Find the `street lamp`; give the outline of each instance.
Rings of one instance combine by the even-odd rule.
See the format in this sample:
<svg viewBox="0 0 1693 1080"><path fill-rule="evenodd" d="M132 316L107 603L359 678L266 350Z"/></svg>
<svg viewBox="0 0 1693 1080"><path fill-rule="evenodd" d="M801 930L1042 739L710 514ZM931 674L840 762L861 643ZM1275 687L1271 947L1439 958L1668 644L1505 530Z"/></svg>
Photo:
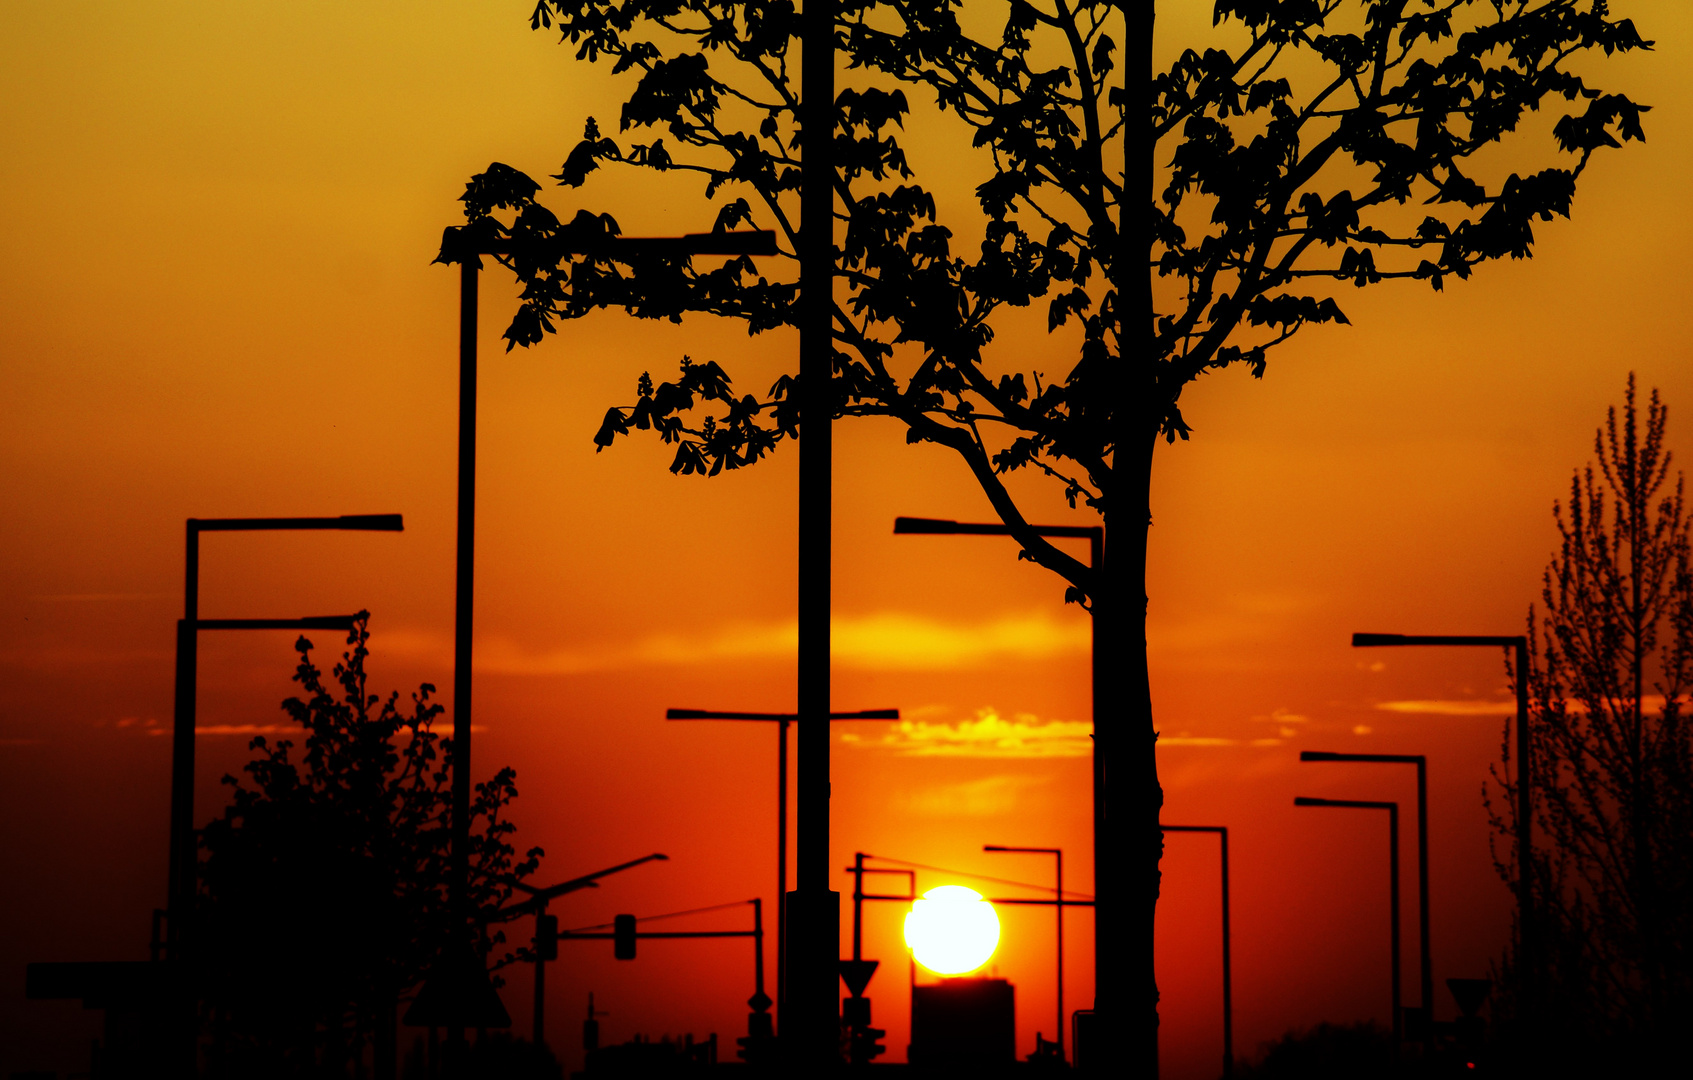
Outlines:
<svg viewBox="0 0 1693 1080"><path fill-rule="evenodd" d="M895 535L957 535L1012 536L1012 528L1002 523L975 523L950 520L901 516L895 518L894 531ZM1035 525L1029 527L1037 536L1059 538L1081 538L1089 540L1089 567L1097 573L1100 569L1103 557L1104 531L1102 526ZM1104 835L1102 797L1106 789L1104 773L1105 762L1096 745L1092 757L1092 815L1095 864L1096 896L1099 892L1099 869L1103 856L1099 846ZM1106 676L1098 648L1095 628L1090 619L1090 689L1095 711L1092 720L1096 733L1098 729L1097 707L1101 697L1101 686ZM1104 935L1095 932L1095 972L1102 970L1100 950Z"/></svg>
<svg viewBox="0 0 1693 1080"><path fill-rule="evenodd" d="M1064 975L1064 904L1054 904L1057 924L1057 1013L1056 1044L1060 1061L1065 1060L1064 1039L1065 1016L1063 1003ZM1056 867L1055 899L1062 901L1063 893L1062 850L1057 848L1021 847L994 845L984 845L983 852L1049 854L1054 855Z"/></svg>
<svg viewBox="0 0 1693 1080"><path fill-rule="evenodd" d="M1223 1039L1223 1076L1227 1078L1233 1076L1232 985L1229 871L1228 827L1219 826L1188 826L1164 824L1160 826L1163 832L1214 833L1220 837L1221 865L1222 950Z"/></svg>
<svg viewBox="0 0 1693 1080"><path fill-rule="evenodd" d="M169 891L167 933L169 956L179 951L188 906L195 894L194 792L197 661L197 633L198 629L351 629L353 616L295 619L201 620L198 615L200 534L204 532L292 531L304 530L404 531L401 514L327 517L186 519L184 618L177 623L170 817Z"/></svg>
<svg viewBox="0 0 1693 1080"><path fill-rule="evenodd" d="M777 927L776 988L777 1020L786 1002L786 927L788 800L787 787L789 726L799 718L797 713L777 713L669 708L665 719L675 721L716 720L774 722L778 724L777 843L778 890L776 896ZM830 721L855 720L899 720L899 709L873 709L848 712L830 712Z"/></svg>
<svg viewBox="0 0 1693 1080"><path fill-rule="evenodd" d="M1474 646L1508 648L1513 651L1516 710L1517 796L1516 846L1518 867L1517 898L1519 909L1518 939L1520 964L1529 982L1533 977L1537 943L1534 938L1532 912L1534 903L1531 877L1532 831L1532 776L1529 726L1527 637L1522 635L1414 635L1371 633L1353 633L1352 647L1426 646Z"/></svg>
<svg viewBox="0 0 1693 1080"><path fill-rule="evenodd" d="M519 243L507 237L479 234L468 227L446 228L436 262L460 264L459 389L453 700L453 801L449 872L449 907L455 913L457 941L445 941L437 964L444 979L479 978L463 958L469 948L469 824L471 793L471 727L477 390L477 352L479 277L483 255L510 255ZM768 231L741 231L658 238L597 237L591 251L561 243L553 249L559 254L592 254L614 257L638 254L665 256L775 254L774 234ZM464 1044L464 1022L452 1021L447 1024L450 1053L459 1054ZM450 994L449 1000L470 1000ZM487 983L485 968L479 982Z"/></svg>
<svg viewBox="0 0 1693 1080"><path fill-rule="evenodd" d="M196 892L197 863L194 830L195 729L197 720L197 646L199 630L350 630L359 616L325 616L294 619L199 619L199 567L200 533L207 532L300 531L404 531L401 514L312 517L186 519L184 617L177 622L176 638L167 893L166 952L171 961L184 961L189 947L191 910ZM185 1002L184 1056L193 1054L192 998Z"/></svg>
<svg viewBox="0 0 1693 1080"><path fill-rule="evenodd" d="M1414 764L1417 770L1417 806L1420 952L1419 957L1419 991L1422 1017L1420 1030L1414 1037L1427 1039L1433 1019L1433 994L1429 920L1429 887L1426 777L1426 757L1422 755L1354 754L1314 751L1303 751L1300 756L1301 762L1320 762Z"/></svg>
<svg viewBox="0 0 1693 1080"><path fill-rule="evenodd" d="M1402 1038L1400 915L1400 896L1398 838L1398 802L1347 800L1304 797L1296 797L1294 801L1296 807L1326 807L1388 810L1389 816L1390 905L1391 934L1392 1026L1394 1045L1398 1047Z"/></svg>

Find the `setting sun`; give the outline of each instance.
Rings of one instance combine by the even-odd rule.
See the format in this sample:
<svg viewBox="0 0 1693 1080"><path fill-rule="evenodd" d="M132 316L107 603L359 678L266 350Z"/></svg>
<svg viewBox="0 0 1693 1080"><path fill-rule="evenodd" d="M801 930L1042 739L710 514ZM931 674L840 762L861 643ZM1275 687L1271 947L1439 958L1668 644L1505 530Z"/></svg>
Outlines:
<svg viewBox="0 0 1693 1080"><path fill-rule="evenodd" d="M940 975L962 975L980 968L993 954L1000 939L1000 924L993 906L974 890L962 886L948 885L930 889L914 904L904 921L904 938L920 965Z"/></svg>

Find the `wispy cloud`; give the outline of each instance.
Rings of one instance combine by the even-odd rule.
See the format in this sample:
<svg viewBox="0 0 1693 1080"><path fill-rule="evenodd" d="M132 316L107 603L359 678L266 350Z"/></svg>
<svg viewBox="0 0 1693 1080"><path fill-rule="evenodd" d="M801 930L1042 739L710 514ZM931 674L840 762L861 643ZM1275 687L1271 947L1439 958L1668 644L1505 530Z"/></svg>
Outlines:
<svg viewBox="0 0 1693 1080"><path fill-rule="evenodd" d="M1044 721L1026 713L1007 720L991 708L979 710L975 718L952 723L907 719L889 724L881 738L845 734L842 741L852 747L894 752L902 756L941 756L991 758L1038 758L1086 756L1091 753L1091 722L1056 720Z"/></svg>
<svg viewBox="0 0 1693 1080"><path fill-rule="evenodd" d="M1465 716L1513 716L1516 708L1514 701L1454 700L1407 700L1382 702L1374 706L1377 710L1400 713L1415 714Z"/></svg>
<svg viewBox="0 0 1693 1080"><path fill-rule="evenodd" d="M221 736L287 734L302 736L306 734L305 729L297 724L215 724L195 726L196 736ZM162 727L146 729L146 734L153 736L169 735L169 730ZM489 729L484 725L471 724L472 733L482 733ZM451 734L443 731L438 734ZM403 729L401 735L407 734Z"/></svg>
<svg viewBox="0 0 1693 1080"><path fill-rule="evenodd" d="M1047 776L994 775L970 781L901 793L895 797L896 810L927 816L988 816L1008 813L1016 809L1024 793L1051 781Z"/></svg>
<svg viewBox="0 0 1693 1080"><path fill-rule="evenodd" d="M881 613L837 618L832 623L832 653L836 667L861 670L951 670L975 668L1006 660L1045 660L1063 656L1086 656L1092 639L1086 619L1061 620L1043 612L974 623L949 622L898 612ZM797 623L793 621L725 624L686 632L666 632L633 640L577 644L561 649L540 649L508 639L493 637L478 640L475 669L496 674L563 675L644 667L712 664L738 660L786 660L797 655ZM444 637L399 629L373 635L374 650L444 662L450 657L450 644Z"/></svg>
<svg viewBox="0 0 1693 1080"><path fill-rule="evenodd" d="M148 592L107 592L105 593L80 593L40 595L33 598L38 601L53 603L127 602L132 602L171 598L176 594Z"/></svg>

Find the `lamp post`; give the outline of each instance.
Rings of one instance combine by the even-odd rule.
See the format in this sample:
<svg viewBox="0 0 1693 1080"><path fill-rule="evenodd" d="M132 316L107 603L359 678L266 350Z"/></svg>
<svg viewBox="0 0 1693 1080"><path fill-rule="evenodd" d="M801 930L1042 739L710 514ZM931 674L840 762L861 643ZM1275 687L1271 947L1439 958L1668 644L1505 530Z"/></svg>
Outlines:
<svg viewBox="0 0 1693 1080"><path fill-rule="evenodd" d="M1537 946L1532 915L1534 905L1531 872L1532 840L1532 766L1529 730L1527 637L1522 635L1416 635L1369 633L1353 633L1352 647L1429 646L1494 647L1512 649L1516 705L1517 798L1516 842L1518 871L1517 890L1519 959L1528 984L1533 985Z"/></svg>
<svg viewBox="0 0 1693 1080"><path fill-rule="evenodd" d="M1394 802L1327 799L1323 798L1295 797L1295 807L1325 807L1387 810L1389 815L1390 909L1391 930L1392 1028L1395 1047L1399 1046L1402 1038L1400 908L1399 860L1398 851L1398 804Z"/></svg>
<svg viewBox="0 0 1693 1080"><path fill-rule="evenodd" d="M458 941L444 941L437 964L446 978L477 977L465 967L469 946L469 823L471 791L472 645L473 641L475 490L477 430L477 355L479 276L483 255L508 255L517 244L507 237L476 234L464 226L445 229L437 262L460 264L459 391L454 634L452 827L449 868L449 904L456 917ZM636 254L677 256L721 254L732 255L775 254L774 234L768 231L741 231L662 238L599 237L591 252L559 244L557 254L592 254L616 257ZM459 1055L464 1045L464 1023L447 1023L449 1055Z"/></svg>
<svg viewBox="0 0 1693 1080"><path fill-rule="evenodd" d="M192 949L192 909L196 892L197 857L194 833L195 730L197 721L197 647L199 630L350 630L358 616L328 616L293 619L200 619L199 614L200 534L206 532L301 531L404 531L401 514L324 517L186 519L184 613L176 628L167 895L166 956L180 967ZM178 982L183 989L181 1067L193 1066L196 1023L191 985L185 975Z"/></svg>
<svg viewBox="0 0 1693 1080"><path fill-rule="evenodd" d="M954 535L1013 536L1011 528L1001 523L974 523L949 520L901 516L895 518L894 531L895 535ZM1099 894L1100 871L1104 808L1102 801L1106 790L1105 761L1095 744L1092 760L1092 810L1095 893ZM1035 525L1030 527L1035 534L1043 537L1088 539L1089 543L1089 567L1096 572L1100 569L1103 557L1104 531L1102 526ZM1107 676L1099 650L1097 629L1090 619L1090 680L1094 729L1098 730L1098 704L1102 697L1102 685ZM1095 926L1095 976L1102 968L1101 946L1103 936Z"/></svg>
<svg viewBox="0 0 1693 1080"><path fill-rule="evenodd" d="M188 908L195 893L194 790L198 629L351 629L353 616L294 619L203 620L199 618L199 578L200 534L207 532L298 531L313 530L404 531L401 514L317 517L186 519L184 618L177 623L170 814L167 940L167 955L177 959L188 919Z"/></svg>
<svg viewBox="0 0 1693 1080"><path fill-rule="evenodd" d="M568 880L547 888L537 888L513 879L509 883L528 894L528 898L508 906L497 913L496 919L505 920L531 911L536 915L534 994L532 1014L532 1045L541 1047L544 1041L545 959L542 948L548 902L557 897L588 888L597 888L599 879L651 861L668 861L668 855L655 853L599 871Z"/></svg>
<svg viewBox="0 0 1693 1080"><path fill-rule="evenodd" d="M1063 1004L1064 976L1064 904L1058 902L1055 906L1057 929L1056 941L1057 953L1057 1016L1056 1043L1060 1060L1065 1060L1064 1039L1064 1008ZM1062 850L1057 848L1025 847L994 845L984 845L983 852L1049 854L1055 856L1056 876L1054 891L1056 900L1063 901L1063 891Z"/></svg>
<svg viewBox="0 0 1693 1080"><path fill-rule="evenodd" d="M1426 1037L1427 1026L1433 1022L1433 990L1429 922L1429 887L1426 776L1426 757L1422 755L1356 754L1315 751L1303 751L1300 756L1301 762L1320 762L1414 764L1417 770L1417 809L1419 904L1419 991L1424 1029L1421 1034Z"/></svg>
<svg viewBox="0 0 1693 1080"><path fill-rule="evenodd" d="M776 957L776 1016L779 1023L786 998L786 923L788 803L788 727L799 718L797 713L750 712L671 708L666 711L666 720L680 721L715 720L773 722L778 725L777 832L777 864L778 888L776 896L777 936ZM872 709L852 712L830 712L829 721L856 720L899 720L899 709Z"/></svg>
<svg viewBox="0 0 1693 1080"><path fill-rule="evenodd" d="M1189 826L1160 824L1162 832L1216 833L1220 840L1221 863L1222 951L1223 1041L1223 1077L1228 1078L1233 1076L1232 1011L1232 982L1229 869L1228 828L1220 826Z"/></svg>

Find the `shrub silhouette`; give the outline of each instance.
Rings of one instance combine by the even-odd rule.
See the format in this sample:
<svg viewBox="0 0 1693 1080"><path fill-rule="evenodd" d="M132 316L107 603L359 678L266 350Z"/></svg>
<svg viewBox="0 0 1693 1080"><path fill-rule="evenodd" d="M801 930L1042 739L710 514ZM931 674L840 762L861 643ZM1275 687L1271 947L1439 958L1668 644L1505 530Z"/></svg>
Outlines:
<svg viewBox="0 0 1693 1080"><path fill-rule="evenodd" d="M305 694L282 703L305 737L297 758L294 740L254 737L245 779L226 775L233 802L202 832L197 961L205 1014L214 1037L214 1068L227 1076L342 1075L377 1037L391 1052L397 1002L420 985L450 918L447 894L453 742L431 730L442 709L425 683L403 708L397 692L384 699L367 692L368 624L362 613L327 684L311 658L312 642L301 636L294 679ZM510 898L510 880L533 873L543 852L536 847L519 860L509 840L515 826L501 814L517 796L514 771L507 767L477 786L472 809L471 899L480 911L491 912ZM484 930L479 945L485 956L504 936Z"/></svg>

